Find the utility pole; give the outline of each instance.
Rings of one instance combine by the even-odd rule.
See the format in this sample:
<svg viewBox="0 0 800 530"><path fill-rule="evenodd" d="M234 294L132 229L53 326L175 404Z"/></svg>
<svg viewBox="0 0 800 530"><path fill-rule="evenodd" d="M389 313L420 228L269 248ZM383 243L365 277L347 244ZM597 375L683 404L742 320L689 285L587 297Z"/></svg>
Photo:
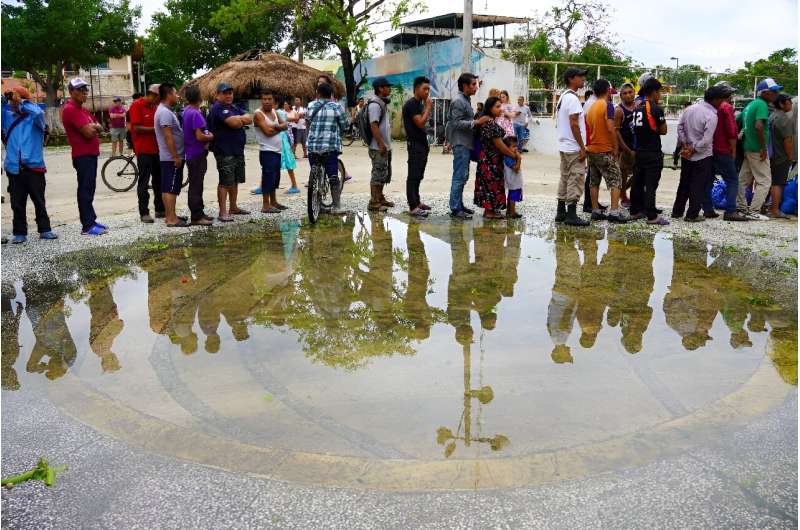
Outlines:
<svg viewBox="0 0 800 530"><path fill-rule="evenodd" d="M473 31L472 16L473 8L473 4L472 0L464 0L463 26L462 35L462 59L461 72L471 72L472 33Z"/></svg>

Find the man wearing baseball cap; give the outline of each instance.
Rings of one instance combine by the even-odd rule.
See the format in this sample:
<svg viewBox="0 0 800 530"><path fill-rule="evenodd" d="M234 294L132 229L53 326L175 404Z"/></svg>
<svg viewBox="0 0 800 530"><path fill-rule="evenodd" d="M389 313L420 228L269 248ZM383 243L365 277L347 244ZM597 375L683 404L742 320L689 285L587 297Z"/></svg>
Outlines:
<svg viewBox="0 0 800 530"><path fill-rule="evenodd" d="M165 208L162 197L159 153L154 122L159 103L159 84L151 84L144 96L134 101L129 110L133 144L139 170L139 177L137 184L138 207L141 223L154 223L154 218L150 215L149 204L149 186L152 181L155 218L165 218Z"/></svg>
<svg viewBox="0 0 800 530"><path fill-rule="evenodd" d="M557 124L560 159L560 180L557 192L557 213L554 221L574 226L588 226L588 222L580 218L576 213L577 203L583 193L587 153L585 144L586 140L586 125L582 106L576 91L584 87L587 70L571 67L564 74L564 79L567 89L562 93L557 105Z"/></svg>
<svg viewBox="0 0 800 530"><path fill-rule="evenodd" d="M40 239L56 239L57 235L52 231L45 203L45 167L43 149L46 126L42 109L30 101L30 94L26 88L17 85L6 96L11 106L2 110L2 141L6 148L4 167L8 176L10 200L13 216L12 226L13 232L11 243L24 243L27 238L27 223L26 214L27 202L29 195L34 206L38 231Z"/></svg>
<svg viewBox="0 0 800 530"><path fill-rule="evenodd" d="M391 182L391 126L388 108L389 98L391 91L391 85L385 77L377 77L372 84L375 93L366 101L368 118L372 137L369 146L369 154L372 164L371 183L370 181L371 196L368 206L368 211L386 211L388 207L393 207L394 203L387 200L383 194L383 187Z"/></svg>
<svg viewBox="0 0 800 530"><path fill-rule="evenodd" d="M62 112L62 121L71 150L73 165L76 171L78 184L77 195L79 212L83 235L93 236L102 235L108 231L108 226L97 222L97 217L93 206L93 202L96 186L96 181L99 152L99 135L103 128L89 111L83 107L89 93L89 85L79 77L69 81L68 88L70 97L66 103Z"/></svg>
<svg viewBox="0 0 800 530"><path fill-rule="evenodd" d="M738 175L735 162L736 147L738 138L738 129L735 122L734 109L731 103L731 99L735 89L726 81L721 81L714 86L721 90L725 98L717 110L718 121L713 138L713 161L715 173L721 175L726 186L726 202L724 220L729 221L747 221L746 217L736 211L736 197L738 193ZM705 211L713 210L713 204L707 204L711 202L710 188L707 193Z"/></svg>
<svg viewBox="0 0 800 530"><path fill-rule="evenodd" d="M124 152L124 146L126 131L125 122L126 114L126 110L122 104L122 98L119 96L114 96L112 105L109 109L110 127L112 146L112 156L116 155L118 150L121 156Z"/></svg>
<svg viewBox="0 0 800 530"><path fill-rule="evenodd" d="M745 107L742 118L744 129L744 160L739 173L739 190L737 200L737 209L751 220L766 220L764 216L760 215L761 208L764 204L771 187L772 177L768 154L769 138L769 131L767 125L769 117L769 105L775 101L778 93L783 87L779 85L771 77L758 82L756 89L756 98ZM752 183L753 189L753 197L749 207L746 201L745 191Z"/></svg>

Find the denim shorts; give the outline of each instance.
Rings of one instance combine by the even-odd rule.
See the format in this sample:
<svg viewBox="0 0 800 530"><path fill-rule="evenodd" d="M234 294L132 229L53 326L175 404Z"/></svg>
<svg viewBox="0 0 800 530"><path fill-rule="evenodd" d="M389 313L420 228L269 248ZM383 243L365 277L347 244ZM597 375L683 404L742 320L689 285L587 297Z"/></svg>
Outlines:
<svg viewBox="0 0 800 530"><path fill-rule="evenodd" d="M281 154L273 151L259 151L259 159L262 171L261 183L262 193L273 193L278 187L280 182L281 162Z"/></svg>
<svg viewBox="0 0 800 530"><path fill-rule="evenodd" d="M160 161L161 179L161 193L168 193L176 195L180 194L183 177L183 170L185 165L185 161L179 168L176 168L173 161Z"/></svg>

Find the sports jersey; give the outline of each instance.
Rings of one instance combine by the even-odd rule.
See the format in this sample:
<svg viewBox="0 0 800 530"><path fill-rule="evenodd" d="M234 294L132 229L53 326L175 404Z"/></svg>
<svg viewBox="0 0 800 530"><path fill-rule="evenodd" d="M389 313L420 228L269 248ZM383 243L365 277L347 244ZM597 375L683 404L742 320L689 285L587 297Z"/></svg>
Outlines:
<svg viewBox="0 0 800 530"><path fill-rule="evenodd" d="M635 151L661 151L661 136L658 130L660 125L666 123L663 109L658 105L647 100L641 105L637 106L633 113L632 119Z"/></svg>

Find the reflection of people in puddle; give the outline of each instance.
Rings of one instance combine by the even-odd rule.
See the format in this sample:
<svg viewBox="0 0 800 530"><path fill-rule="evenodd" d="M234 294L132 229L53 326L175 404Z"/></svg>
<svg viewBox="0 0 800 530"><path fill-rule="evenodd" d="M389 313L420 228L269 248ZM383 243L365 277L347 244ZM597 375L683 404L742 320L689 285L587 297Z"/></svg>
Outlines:
<svg viewBox="0 0 800 530"><path fill-rule="evenodd" d="M448 321L455 329L456 341L463 346L472 343L473 331L470 321L470 312L473 306L472 301L474 289L470 273L469 252L469 241L472 237L471 230L465 234L462 224L452 223L450 227L450 245L452 261L452 269L448 281L448 291L447 314Z"/></svg>
<svg viewBox="0 0 800 530"><path fill-rule="evenodd" d="M428 260L417 223L408 224L407 234L408 262L408 284L403 300L403 317L414 323L414 338L421 340L429 338L433 319L432 311L426 300L430 275Z"/></svg>
<svg viewBox="0 0 800 530"><path fill-rule="evenodd" d="M17 373L14 366L18 358L20 349L18 333L22 309L22 305L14 300L15 294L13 287L3 284L0 299L0 313L2 321L2 332L0 346L2 353L2 389L16 390L20 387Z"/></svg>
<svg viewBox="0 0 800 530"><path fill-rule="evenodd" d="M711 338L709 333L717 313L723 302L714 274L706 265L707 253L705 248L696 244L682 244L676 241L674 245L675 257L671 284L663 302L663 309L667 324L681 336L683 346L688 350L695 350L706 345Z"/></svg>
<svg viewBox="0 0 800 530"><path fill-rule="evenodd" d="M371 310L376 323L381 330L389 331L394 327L395 321L392 304L393 294L393 252L391 232L386 229L383 218L373 215L370 219L372 249L367 262L368 272L360 274L363 280L359 293L361 299Z"/></svg>
<svg viewBox="0 0 800 530"><path fill-rule="evenodd" d="M65 301L63 296L53 301L51 293L38 290L26 294L26 312L31 323L36 341L25 369L30 373L44 373L48 379L55 380L64 375L75 361L77 353L75 344L66 323Z"/></svg>
<svg viewBox="0 0 800 530"><path fill-rule="evenodd" d="M556 231L554 244L556 261L555 279L548 308L547 325L548 332L554 345L551 355L552 360L557 363L572 363L573 359L570 348L566 343L571 332L576 318L577 304L581 289L581 269L580 258L575 243L575 235L567 231Z"/></svg>
<svg viewBox="0 0 800 530"><path fill-rule="evenodd" d="M609 240L608 252L603 258L603 264L606 274L613 278L614 289L609 298L608 325L614 327L620 324L622 336L621 343L628 353L634 354L641 351L643 338L652 318L653 310L648 304L654 287L655 279L653 269L655 254L652 235L644 236L646 240L636 244L627 244L612 236Z"/></svg>
<svg viewBox="0 0 800 530"><path fill-rule="evenodd" d="M610 287L613 280L604 261L602 265L598 263L598 246L597 241L602 238L602 233L593 231L587 232L583 231L573 235L578 245L578 249L583 252L583 264L580 268L580 285L576 313L576 319L581 329L580 344L583 348L589 349L593 347L597 336L601 329L606 307L614 293ZM566 249L562 251L572 260L574 255ZM559 260L559 250L557 246L555 259ZM557 262L557 276L556 281L558 282L559 265Z"/></svg>
<svg viewBox="0 0 800 530"><path fill-rule="evenodd" d="M124 327L123 321L119 318L117 306L112 295L109 278L92 283L88 286L89 296L88 304L91 314L89 342L92 349L100 359L103 372L113 372L120 369L119 361L116 355L111 349L113 343Z"/></svg>

